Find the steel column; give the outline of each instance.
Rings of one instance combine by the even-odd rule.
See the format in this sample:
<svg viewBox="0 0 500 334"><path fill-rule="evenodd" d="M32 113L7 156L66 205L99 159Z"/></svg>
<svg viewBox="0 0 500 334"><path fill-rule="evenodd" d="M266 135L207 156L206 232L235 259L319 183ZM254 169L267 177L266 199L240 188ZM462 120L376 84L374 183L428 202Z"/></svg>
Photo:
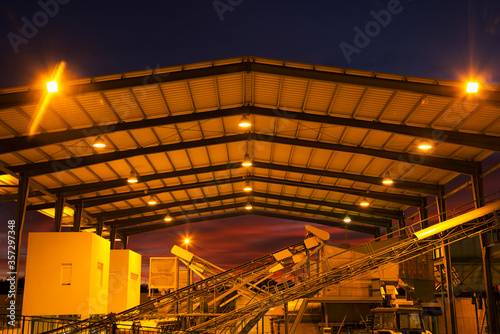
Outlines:
<svg viewBox="0 0 500 334"><path fill-rule="evenodd" d="M495 295L493 287L491 264L491 248L487 246L489 245L488 237L488 233L484 233L479 235L482 253L482 261L486 294L486 309L488 325L488 333L498 333L500 328L499 329ZM485 205L484 198L484 183L480 176L481 174L481 163L476 163L476 170L472 177L473 193L476 209Z"/></svg>
<svg viewBox="0 0 500 334"><path fill-rule="evenodd" d="M9 268L11 272L18 273L20 265L20 252L21 248L22 234L26 211L26 207L29 190L29 184L30 180L29 176L25 173L20 173L18 188L18 195L15 220L15 242L14 246L15 264L15 268ZM19 275L15 273L15 298L17 298L18 279Z"/></svg>
<svg viewBox="0 0 500 334"><path fill-rule="evenodd" d="M405 237L407 235L406 230L406 223L404 219L405 218L401 218L397 220L399 221L398 222L399 232L400 237Z"/></svg>
<svg viewBox="0 0 500 334"><path fill-rule="evenodd" d="M61 232L62 226L63 209L64 209L65 200L62 194L58 194L60 195L57 195L57 199L55 205L54 226L54 232Z"/></svg>
<svg viewBox="0 0 500 334"><path fill-rule="evenodd" d="M74 232L80 232L81 227L81 223L83 210L83 203L79 203L75 205L74 216L74 220L72 230Z"/></svg>
<svg viewBox="0 0 500 334"><path fill-rule="evenodd" d="M417 209L419 209L419 218L422 223L422 228L426 228L429 226L428 217L427 202L426 198L424 196L423 201L423 205Z"/></svg>
<svg viewBox="0 0 500 334"><path fill-rule="evenodd" d="M110 240L110 249L114 249L115 247L116 230L116 228L114 227L112 227L110 233L109 242Z"/></svg>
<svg viewBox="0 0 500 334"><path fill-rule="evenodd" d="M121 249L127 249L128 247L128 240L129 236L127 235L123 235L121 238L121 242L122 244Z"/></svg>
<svg viewBox="0 0 500 334"><path fill-rule="evenodd" d="M97 225L96 232L97 235L102 236L103 233L104 223L103 219L99 218L97 221Z"/></svg>
<svg viewBox="0 0 500 334"><path fill-rule="evenodd" d="M447 302L449 306L450 312L451 334L458 334L457 324L456 317L456 308L454 302L454 289L453 284L452 269L450 249L449 245L444 245L443 247L444 263L446 272L447 294ZM439 218L439 222L442 222L446 220L446 205L445 200L443 196L437 196L436 199L437 206Z"/></svg>

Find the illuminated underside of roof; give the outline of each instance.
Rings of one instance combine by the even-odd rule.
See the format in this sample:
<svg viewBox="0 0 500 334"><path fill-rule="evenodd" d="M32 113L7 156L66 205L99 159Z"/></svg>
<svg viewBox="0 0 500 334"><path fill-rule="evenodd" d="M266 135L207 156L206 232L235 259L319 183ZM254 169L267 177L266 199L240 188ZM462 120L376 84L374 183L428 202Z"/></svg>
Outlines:
<svg viewBox="0 0 500 334"><path fill-rule="evenodd" d="M52 97L35 133L30 136L29 130L44 91L41 87L22 87L0 90L0 166L5 175L0 177L2 200L16 200L15 178L22 173L31 177L31 190L28 200L28 210L53 210L57 198L64 198L68 207L83 206L83 228L93 227L99 219L108 227L114 227L120 235L130 235L181 224L250 214L313 222L377 235L382 227L392 226L394 220L402 219L404 210L425 205L425 197L443 195L445 184L461 174L470 175L480 170L480 162L500 149L500 94L497 86L482 86L478 94L466 95L464 83L353 70L252 57L241 57L229 59L63 82L59 92ZM247 130L237 126L243 115L249 118L252 124ZM100 134L106 144L106 148L94 148L92 144ZM424 141L434 146L425 154L416 147ZM248 168L240 166L247 152L254 164ZM126 180L132 171L137 174L138 182L130 185ZM381 183L387 175L395 181L390 187ZM153 206L146 204L152 194L159 202ZM242 191L247 180L251 183L252 192ZM342 220L347 213L354 223L346 225ZM167 224L162 220L168 212L174 219ZM367 209L359 205L364 198L371 204ZM250 212L244 208L248 200L254 206ZM66 225L72 225L72 217L68 216Z"/></svg>

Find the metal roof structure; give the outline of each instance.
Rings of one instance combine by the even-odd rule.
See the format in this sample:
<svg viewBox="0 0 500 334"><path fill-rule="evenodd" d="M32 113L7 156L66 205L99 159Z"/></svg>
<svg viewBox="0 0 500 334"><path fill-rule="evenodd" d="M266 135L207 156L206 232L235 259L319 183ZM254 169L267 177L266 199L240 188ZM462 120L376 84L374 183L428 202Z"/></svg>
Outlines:
<svg viewBox="0 0 500 334"><path fill-rule="evenodd" d="M481 173L481 161L500 149L500 91L498 86L482 86L477 94L466 94L464 83L306 64L246 56L235 58L62 82L59 93L52 93L34 133L29 132L47 93L43 86L0 89L0 168L5 174L0 176L1 200L15 200L19 175L31 177L27 209L53 214L64 213L62 223L77 230L97 227L125 237L181 224L250 214L312 222L377 235L381 228L391 229L394 220L401 221L408 207L425 207L427 196L443 196L445 184L459 175ZM251 121L251 128L243 129L238 124L243 115ZM434 146L426 154L416 147L424 141ZM240 165L247 153L253 162L251 168ZM99 135L107 145L103 148L92 147ZM126 182L131 172L136 174L139 182L132 184ZM390 187L381 183L387 176L395 181ZM252 192L242 191L246 182L251 182ZM342 221L347 213L353 221L349 225ZM151 195L157 200L157 205L147 205ZM369 208L358 205L363 199L369 200ZM162 221L166 214L172 215L173 222ZM252 202L253 210L244 210L246 202Z"/></svg>

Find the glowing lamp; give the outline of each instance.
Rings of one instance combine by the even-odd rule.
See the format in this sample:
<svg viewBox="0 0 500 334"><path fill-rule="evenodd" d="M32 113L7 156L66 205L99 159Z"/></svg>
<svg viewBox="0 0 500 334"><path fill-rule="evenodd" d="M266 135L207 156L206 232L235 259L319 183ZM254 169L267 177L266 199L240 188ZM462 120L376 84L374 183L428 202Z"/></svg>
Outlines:
<svg viewBox="0 0 500 334"><path fill-rule="evenodd" d="M157 203L156 197L153 195L151 195L147 203L149 205L156 205Z"/></svg>
<svg viewBox="0 0 500 334"><path fill-rule="evenodd" d="M382 183L385 185L392 185L394 182L392 178L390 177L389 173L386 173L385 177L383 178Z"/></svg>
<svg viewBox="0 0 500 334"><path fill-rule="evenodd" d="M95 141L94 141L92 146L97 148L101 148L106 147L106 145L104 141L101 136L98 136Z"/></svg>
<svg viewBox="0 0 500 334"><path fill-rule="evenodd" d="M252 187L249 181L247 181L246 180L245 185L243 189L245 192L249 192L252 191Z"/></svg>
<svg viewBox="0 0 500 334"><path fill-rule="evenodd" d="M171 214L167 214L164 218L164 221L166 222L170 222L174 219L169 215Z"/></svg>
<svg viewBox="0 0 500 334"><path fill-rule="evenodd" d="M58 91L58 87L57 82L56 80L52 80L54 81L47 82L47 89L48 93L53 93Z"/></svg>
<svg viewBox="0 0 500 334"><path fill-rule="evenodd" d="M138 179L136 173L133 171L132 170L127 180L128 183L137 183L138 181Z"/></svg>
<svg viewBox="0 0 500 334"><path fill-rule="evenodd" d="M350 223L351 222L351 218L346 214L346 215L343 220L345 223Z"/></svg>
<svg viewBox="0 0 500 334"><path fill-rule="evenodd" d="M477 93L478 89L478 83L476 82L468 82L467 87L467 92L470 93Z"/></svg>
<svg viewBox="0 0 500 334"><path fill-rule="evenodd" d="M418 149L423 150L421 151L426 151L430 150L433 146L428 142L423 142L418 145Z"/></svg>
<svg viewBox="0 0 500 334"><path fill-rule="evenodd" d="M249 156L248 153L246 153L243 160L242 165L244 167L248 167L252 166L252 161Z"/></svg>
<svg viewBox="0 0 500 334"><path fill-rule="evenodd" d="M367 207L371 204L365 199L367 198L363 198L363 199L360 203L359 205L363 207Z"/></svg>
<svg viewBox="0 0 500 334"><path fill-rule="evenodd" d="M249 202L248 201L245 207L246 210L252 210L253 208L252 204Z"/></svg>
<svg viewBox="0 0 500 334"><path fill-rule="evenodd" d="M247 128L251 126L251 123L248 117L244 116L243 116L239 122L239 124L238 125L243 128Z"/></svg>

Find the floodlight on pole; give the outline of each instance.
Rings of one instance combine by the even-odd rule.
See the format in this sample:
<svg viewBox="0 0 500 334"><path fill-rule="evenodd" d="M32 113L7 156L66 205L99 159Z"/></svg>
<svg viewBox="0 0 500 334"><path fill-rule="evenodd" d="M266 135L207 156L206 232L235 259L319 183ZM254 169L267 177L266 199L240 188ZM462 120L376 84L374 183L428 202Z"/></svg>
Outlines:
<svg viewBox="0 0 500 334"><path fill-rule="evenodd" d="M58 91L58 88L57 81L55 78L54 80L46 83L48 93L54 93Z"/></svg>
<svg viewBox="0 0 500 334"><path fill-rule="evenodd" d="M476 93L478 92L478 88L479 86L477 82L468 82L467 87L467 93Z"/></svg>

